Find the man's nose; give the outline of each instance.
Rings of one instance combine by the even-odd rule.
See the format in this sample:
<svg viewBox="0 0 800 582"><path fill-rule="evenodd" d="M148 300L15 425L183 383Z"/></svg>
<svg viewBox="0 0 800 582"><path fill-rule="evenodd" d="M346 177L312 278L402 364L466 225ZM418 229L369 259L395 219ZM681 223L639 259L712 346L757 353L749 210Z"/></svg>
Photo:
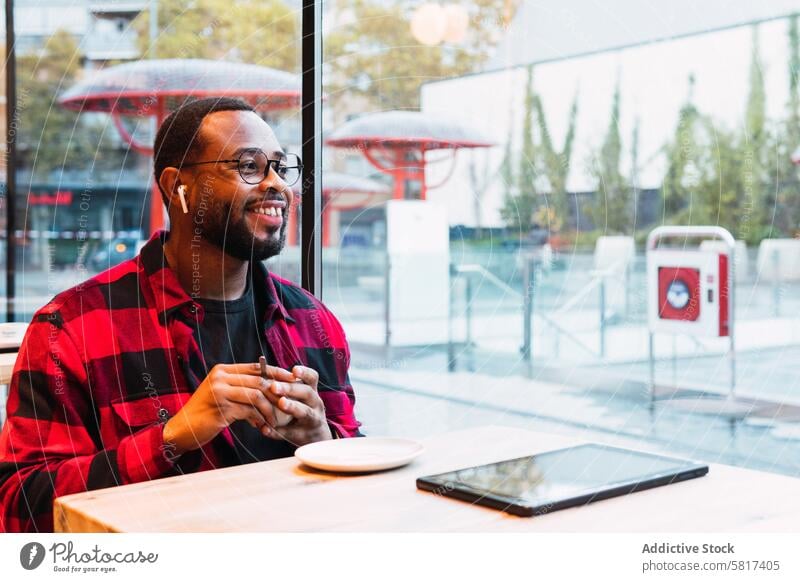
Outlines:
<svg viewBox="0 0 800 582"><path fill-rule="evenodd" d="M289 188L281 178L276 171L273 166L270 165L266 174L259 185L264 186L268 189L274 189L280 191L282 191Z"/></svg>
<svg viewBox="0 0 800 582"><path fill-rule="evenodd" d="M293 191L279 175L274 168L270 165L269 170L263 180L259 183L259 187L262 191L266 192L271 189L281 193L286 198L287 206L290 206L293 200Z"/></svg>

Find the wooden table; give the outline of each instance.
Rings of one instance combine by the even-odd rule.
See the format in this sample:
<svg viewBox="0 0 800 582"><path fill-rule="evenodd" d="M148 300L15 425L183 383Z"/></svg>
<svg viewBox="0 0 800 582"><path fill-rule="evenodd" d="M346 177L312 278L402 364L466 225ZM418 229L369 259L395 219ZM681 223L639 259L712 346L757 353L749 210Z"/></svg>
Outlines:
<svg viewBox="0 0 800 582"><path fill-rule="evenodd" d="M800 527L800 479L714 464L705 477L531 518L523 518L416 490L415 477L582 443L575 439L512 428L492 426L449 433L424 440L426 451L410 465L398 470L368 475L349 476L325 474L302 466L295 457L65 496L55 500L55 531L86 532L108 531L125 532L335 532L356 531L415 532L469 531L530 532L722 532L759 530L797 532Z"/></svg>

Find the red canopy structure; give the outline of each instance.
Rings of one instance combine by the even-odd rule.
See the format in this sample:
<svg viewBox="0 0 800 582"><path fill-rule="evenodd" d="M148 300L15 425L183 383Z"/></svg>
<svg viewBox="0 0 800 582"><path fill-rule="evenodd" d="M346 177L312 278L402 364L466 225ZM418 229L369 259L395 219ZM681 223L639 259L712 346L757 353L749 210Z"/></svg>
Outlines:
<svg viewBox="0 0 800 582"><path fill-rule="evenodd" d="M372 179L354 176L342 173L325 171L322 175L322 213L321 217L322 233L322 244L326 247L330 245L330 220L332 211L353 210L367 206L373 198L387 199L391 191L389 187L382 183ZM289 244L296 244L296 233L292 223L289 223L287 235Z"/></svg>
<svg viewBox="0 0 800 582"><path fill-rule="evenodd" d="M426 199L427 190L443 185L449 178L455 166L455 156L458 149L490 147L496 145L480 132L465 123L429 113L408 111L389 111L362 116L343 125L333 132L325 142L332 147L351 148L361 151L370 163L379 170L394 177L393 199L401 199L409 197L406 192L407 184L415 182L419 184L418 198ZM453 154L449 157L451 164L450 171L442 181L434 185L428 184L425 177L426 164L447 159L433 160L426 159L426 153L433 150L450 150Z"/></svg>
<svg viewBox="0 0 800 582"><path fill-rule="evenodd" d="M324 172L322 176L322 190L324 207L337 210L350 210L365 207L373 195L386 195L390 194L390 188L384 184L375 180L334 172Z"/></svg>
<svg viewBox="0 0 800 582"><path fill-rule="evenodd" d="M154 116L159 124L176 107L189 97L238 97L248 100L260 111L273 111L297 108L300 102L300 83L296 75L262 66L247 64L197 59L156 59L131 62L103 69L64 92L58 100L62 106L80 112L101 112L110 113L120 134L133 149L152 156L152 145L138 143L124 125L123 116ZM150 226L151 232L163 226L163 212L160 196L154 195L159 189L154 184L150 212Z"/></svg>

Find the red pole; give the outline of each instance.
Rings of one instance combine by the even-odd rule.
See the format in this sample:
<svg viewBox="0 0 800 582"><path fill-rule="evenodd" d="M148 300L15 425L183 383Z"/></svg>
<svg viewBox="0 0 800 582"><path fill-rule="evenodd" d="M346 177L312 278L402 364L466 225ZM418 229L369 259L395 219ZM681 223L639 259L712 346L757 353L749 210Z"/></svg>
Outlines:
<svg viewBox="0 0 800 582"><path fill-rule="evenodd" d="M392 174L394 179L393 199L400 200L404 198L404 185L405 172L401 169L393 170Z"/></svg>
<svg viewBox="0 0 800 582"><path fill-rule="evenodd" d="M287 208L287 212L289 212L287 223L287 246L297 246L297 217L296 215L298 206L292 205L294 207Z"/></svg>
<svg viewBox="0 0 800 582"><path fill-rule="evenodd" d="M163 229L165 224L164 217L165 210L163 205L161 196L157 181L159 176L154 176L154 181L152 187L150 206L150 217L149 226L151 235L158 230ZM166 116L165 111L164 97L158 97L156 107L156 122L157 128L163 122Z"/></svg>
<svg viewBox="0 0 800 582"><path fill-rule="evenodd" d="M330 208L324 205L322 212L322 222L321 226L322 230L322 243L323 247L330 247Z"/></svg>
<svg viewBox="0 0 800 582"><path fill-rule="evenodd" d="M394 191L393 198L396 200L401 200L405 198L405 183L407 176L407 170L405 166L404 155L404 150L399 149L394 151L393 168L392 173L394 177Z"/></svg>
<svg viewBox="0 0 800 582"><path fill-rule="evenodd" d="M426 178L426 167L425 152L424 147L421 151L421 158L419 164L419 174L418 174L421 185L420 190L420 200L426 200L427 187Z"/></svg>

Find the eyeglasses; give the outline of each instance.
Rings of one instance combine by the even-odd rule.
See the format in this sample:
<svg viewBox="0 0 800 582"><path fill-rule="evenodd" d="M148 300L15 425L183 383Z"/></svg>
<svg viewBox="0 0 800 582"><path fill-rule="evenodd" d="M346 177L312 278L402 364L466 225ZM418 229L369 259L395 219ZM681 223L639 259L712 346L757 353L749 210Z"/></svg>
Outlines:
<svg viewBox="0 0 800 582"><path fill-rule="evenodd" d="M302 162L297 154L288 154L285 158L275 159L269 159L261 149L249 149L242 152L237 159L207 161L182 164L182 168L208 164L227 163L236 163L238 172L245 183L252 184L258 184L268 176L270 169L274 169L276 173L286 185L290 186L297 182L301 175L303 167Z"/></svg>

